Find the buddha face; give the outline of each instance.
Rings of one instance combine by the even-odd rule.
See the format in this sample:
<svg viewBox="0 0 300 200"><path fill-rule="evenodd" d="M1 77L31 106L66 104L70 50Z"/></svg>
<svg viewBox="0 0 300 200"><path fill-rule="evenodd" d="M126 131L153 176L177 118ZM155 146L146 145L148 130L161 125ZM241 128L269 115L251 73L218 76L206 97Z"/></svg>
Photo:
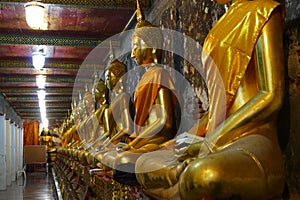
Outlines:
<svg viewBox="0 0 300 200"><path fill-rule="evenodd" d="M118 79L117 78L111 71L107 70L106 72L105 70L105 83L107 86L109 90L113 90L113 89L117 83Z"/></svg>
<svg viewBox="0 0 300 200"><path fill-rule="evenodd" d="M115 87L117 84L126 73L127 72L127 68L126 65L116 59L113 61L112 61L106 69L104 73L105 79L105 83L108 89L112 91L113 90L115 90Z"/></svg>
<svg viewBox="0 0 300 200"><path fill-rule="evenodd" d="M107 89L105 83L102 81L98 83L97 88L95 88L95 99L97 103L101 105L106 103L106 99Z"/></svg>
<svg viewBox="0 0 300 200"><path fill-rule="evenodd" d="M132 50L131 57L135 59L137 64L140 65L147 64L153 62L153 60L151 50L150 48L147 48L147 46L143 40L137 37L133 37L132 40Z"/></svg>

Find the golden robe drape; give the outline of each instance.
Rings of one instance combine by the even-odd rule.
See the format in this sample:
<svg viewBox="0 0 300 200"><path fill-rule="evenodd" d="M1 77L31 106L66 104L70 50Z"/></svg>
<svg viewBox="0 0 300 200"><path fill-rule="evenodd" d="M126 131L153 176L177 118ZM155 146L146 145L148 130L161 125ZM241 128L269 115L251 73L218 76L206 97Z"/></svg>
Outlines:
<svg viewBox="0 0 300 200"><path fill-rule="evenodd" d="M207 128L207 133L212 132L224 119L234 100L249 63L257 41L260 35L262 28L269 19L274 9L280 5L280 4L274 1L265 0L261 1L253 1L237 0L220 19L214 26L209 33L204 42L202 54L202 59L204 70L206 73L206 78L209 95L210 109L209 116L210 122ZM222 93L224 89L225 94ZM197 133L200 135L203 133Z"/></svg>
<svg viewBox="0 0 300 200"><path fill-rule="evenodd" d="M151 66L145 73L142 77L138 84L136 88L137 88L134 95L134 104L136 113L135 116L135 125L137 125L136 130L136 131L138 135L139 127L143 126L148 117L153 104L154 104L155 100L157 97L159 89L163 87L167 88L172 91L174 92L175 91L175 87L173 82L170 76L167 71L162 68L158 66ZM175 95L173 95L173 106L174 110L177 102Z"/></svg>

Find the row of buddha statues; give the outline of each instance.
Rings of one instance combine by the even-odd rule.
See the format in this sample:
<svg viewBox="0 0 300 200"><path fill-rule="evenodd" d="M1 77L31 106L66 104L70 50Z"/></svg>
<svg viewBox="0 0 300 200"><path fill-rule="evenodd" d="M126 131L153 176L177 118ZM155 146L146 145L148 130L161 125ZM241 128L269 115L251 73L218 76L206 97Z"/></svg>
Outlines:
<svg viewBox="0 0 300 200"><path fill-rule="evenodd" d="M161 67L162 49L160 45L164 42L160 28L154 26L144 18L137 2L137 24L132 35L132 51L131 56L139 66L144 67L145 71L137 85L133 97L125 91L121 80L128 71L128 67L117 59L112 60L104 70L104 80L96 73L92 92L86 87L86 94L79 98L78 104L74 102L62 135L62 147L58 152L59 166L64 166L63 170L67 181L73 183L70 169L78 169L78 165L87 166L88 171L76 174L88 174L92 180L94 174L109 177L111 182L133 187L140 187L140 192L154 199L267 199L280 198L283 192L285 183L284 163L277 137L277 116L283 102L284 86L284 70L282 40L282 8L280 4L271 0L260 1L256 0L214 0L218 3L231 5L228 10L209 32L204 43L201 57L209 99L209 110L203 115L200 103L198 111L201 115L193 127L186 131L188 137L197 138L197 142L178 144L183 137L177 133L178 129L177 119L180 118L180 112L176 112L181 101L176 94L174 81L168 71ZM95 181L86 181L84 185L94 189ZM104 194L98 194L98 199L102 199Z"/></svg>

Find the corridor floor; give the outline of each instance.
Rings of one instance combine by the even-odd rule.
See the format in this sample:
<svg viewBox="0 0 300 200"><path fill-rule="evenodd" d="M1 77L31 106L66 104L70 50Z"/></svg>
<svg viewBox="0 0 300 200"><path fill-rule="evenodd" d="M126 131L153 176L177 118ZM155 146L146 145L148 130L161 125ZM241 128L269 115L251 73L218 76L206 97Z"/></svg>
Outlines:
<svg viewBox="0 0 300 200"><path fill-rule="evenodd" d="M14 182L9 186L8 186L6 190L0 191L0 200L54 200L58 200L60 199L56 192L55 181L54 181L52 173L40 172L28 172L26 173L27 179L26 177L26 182L25 184L23 176L21 176Z"/></svg>

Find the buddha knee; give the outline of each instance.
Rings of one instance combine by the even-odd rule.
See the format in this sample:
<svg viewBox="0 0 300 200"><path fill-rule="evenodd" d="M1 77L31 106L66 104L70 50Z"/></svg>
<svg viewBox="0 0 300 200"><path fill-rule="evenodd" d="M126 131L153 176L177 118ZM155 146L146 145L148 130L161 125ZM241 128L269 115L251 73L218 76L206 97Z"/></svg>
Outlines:
<svg viewBox="0 0 300 200"><path fill-rule="evenodd" d="M238 149L234 148L234 149L225 150L215 153L213 153L204 158L199 158L190 163L180 177L179 182L179 192L182 199L198 199L201 197L207 197L215 199L267 199L273 196L276 189L280 195L280 188L278 185L277 180L270 181L267 171L268 171L268 167L253 154L246 153Z"/></svg>
<svg viewBox="0 0 300 200"><path fill-rule="evenodd" d="M180 177L178 187L179 185L179 192L182 199L202 199L199 197L212 196L209 194L217 194L221 188L222 181L220 176L222 176L222 173L217 169L213 166L208 164L209 163L204 160L200 162L199 161L195 161L190 164L181 175Z"/></svg>
<svg viewBox="0 0 300 200"><path fill-rule="evenodd" d="M137 159L140 155L141 154L137 154L129 152L119 152L116 150L111 150L106 152L102 155L101 164L102 162L102 164L115 170L126 171L130 172L134 172L134 166ZM133 166L129 168L123 166Z"/></svg>

